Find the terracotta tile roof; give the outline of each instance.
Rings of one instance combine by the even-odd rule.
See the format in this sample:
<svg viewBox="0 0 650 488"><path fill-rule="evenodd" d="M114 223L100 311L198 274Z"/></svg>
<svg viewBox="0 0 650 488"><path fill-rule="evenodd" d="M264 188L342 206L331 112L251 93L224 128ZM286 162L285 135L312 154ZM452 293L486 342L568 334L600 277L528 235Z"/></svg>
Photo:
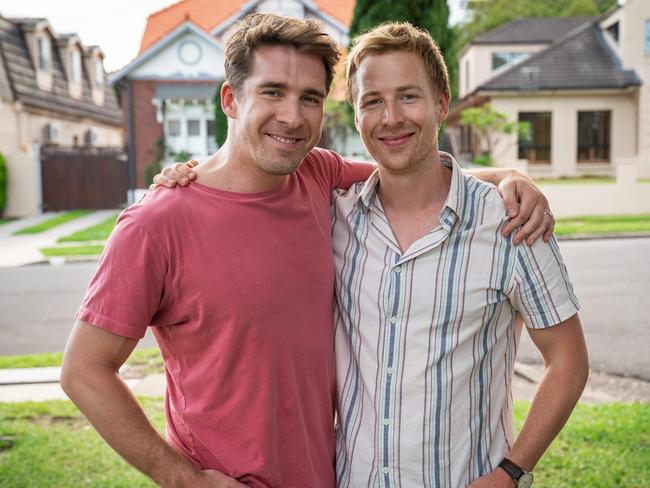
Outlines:
<svg viewBox="0 0 650 488"><path fill-rule="evenodd" d="M141 53L150 47L185 21L190 20L198 26L208 32L239 10L247 2L243 0L181 0L161 10L150 15L147 20L147 24L142 39L139 52ZM325 12L347 26L351 21L355 0L315 0L316 4Z"/></svg>

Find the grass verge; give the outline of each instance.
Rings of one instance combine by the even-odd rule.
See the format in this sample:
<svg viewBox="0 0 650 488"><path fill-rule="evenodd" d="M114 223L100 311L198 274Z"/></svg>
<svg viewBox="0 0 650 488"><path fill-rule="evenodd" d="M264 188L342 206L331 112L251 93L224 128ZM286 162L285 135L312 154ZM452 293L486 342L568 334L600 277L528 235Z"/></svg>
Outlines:
<svg viewBox="0 0 650 488"><path fill-rule="evenodd" d="M0 369L60 366L62 361L63 353L59 352L56 353L45 353L22 355L0 356ZM140 348L134 350L127 362L130 368L142 376L152 373L161 373L164 371L162 358L157 348Z"/></svg>
<svg viewBox="0 0 650 488"><path fill-rule="evenodd" d="M556 185L593 184L616 184L616 178L593 176L583 176L581 177L571 177L549 178L534 178L535 182L540 185Z"/></svg>
<svg viewBox="0 0 650 488"><path fill-rule="evenodd" d="M612 216L591 216L557 219L555 230L555 235L588 234L621 233L650 232L650 214L640 214L638 215Z"/></svg>
<svg viewBox="0 0 650 488"><path fill-rule="evenodd" d="M0 438L5 451L0 454L0 485L14 488L33 487L45 488L64 486L87 487L154 487L150 481L124 462L103 441L70 402L64 401L35 403L0 404ZM650 409L650 405L638 404L615 404L595 406L579 405L564 429L551 446L535 470L535 486L558 488L585 486L592 488L612 488L622 486L638 488L650 486ZM162 399L139 398L140 402L157 429L164 429L164 409ZM515 423L520 427L528 408L528 402L515 402Z"/></svg>
<svg viewBox="0 0 650 488"><path fill-rule="evenodd" d="M57 242L69 242L92 241L106 240L108 238L114 227L119 214L115 214L99 224L83 229L66 236L59 238Z"/></svg>
<svg viewBox="0 0 650 488"><path fill-rule="evenodd" d="M30 234L34 234L43 232L62 224L89 214L93 212L93 210L73 210L53 217L33 226L28 227L17 230L13 235Z"/></svg>
<svg viewBox="0 0 650 488"><path fill-rule="evenodd" d="M9 219L0 218L0 225L2 225L13 221L14 219L11 218Z"/></svg>
<svg viewBox="0 0 650 488"><path fill-rule="evenodd" d="M0 486L14 488L41 487L155 487L153 483L129 465L110 449L73 405L67 401L36 402L0 404L0 434L5 450L0 455ZM162 432L164 425L163 402L159 399L138 399L155 426Z"/></svg>
<svg viewBox="0 0 650 488"><path fill-rule="evenodd" d="M45 257L58 256L76 256L101 255L105 245L81 245L79 246L72 246L50 247L41 248L40 251Z"/></svg>

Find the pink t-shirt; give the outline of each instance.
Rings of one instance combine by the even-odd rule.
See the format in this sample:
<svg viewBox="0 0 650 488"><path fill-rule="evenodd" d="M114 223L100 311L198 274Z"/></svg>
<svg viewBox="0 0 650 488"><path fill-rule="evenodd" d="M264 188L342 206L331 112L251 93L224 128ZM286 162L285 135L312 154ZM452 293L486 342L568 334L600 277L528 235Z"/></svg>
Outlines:
<svg viewBox="0 0 650 488"><path fill-rule="evenodd" d="M334 153L315 148L283 185L271 191L249 194L226 192L194 183L187 188L163 189L148 193L142 201L122 212L76 318L127 337L141 338L151 325L165 361L167 380L166 409L169 441L204 469L217 469L253 487L334 487L334 437L335 379L333 349L333 269L330 223L331 191L366 178L372 169L369 165L347 163Z"/></svg>

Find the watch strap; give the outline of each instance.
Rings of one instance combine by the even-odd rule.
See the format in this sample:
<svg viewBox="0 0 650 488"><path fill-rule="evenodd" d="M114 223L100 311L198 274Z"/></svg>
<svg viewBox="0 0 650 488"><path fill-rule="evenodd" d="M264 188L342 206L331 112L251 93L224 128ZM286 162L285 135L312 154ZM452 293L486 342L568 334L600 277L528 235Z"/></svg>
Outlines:
<svg viewBox="0 0 650 488"><path fill-rule="evenodd" d="M503 458L503 460L499 463L499 467L506 471L511 478L517 482L526 472L526 471L521 468L516 464L507 458Z"/></svg>

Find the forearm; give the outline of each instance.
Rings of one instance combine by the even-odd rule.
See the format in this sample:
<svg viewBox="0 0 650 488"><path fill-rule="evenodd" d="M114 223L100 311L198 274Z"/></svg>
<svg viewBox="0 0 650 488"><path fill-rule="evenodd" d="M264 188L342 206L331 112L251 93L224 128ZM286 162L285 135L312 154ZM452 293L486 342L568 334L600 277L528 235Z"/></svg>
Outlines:
<svg viewBox="0 0 650 488"><path fill-rule="evenodd" d="M532 470L566 422L580 397L586 383L588 372L588 362L586 351L579 350L574 357L559 358L546 365L545 372L535 394L523 426L511 450L506 456L516 464L527 470Z"/></svg>
<svg viewBox="0 0 650 488"><path fill-rule="evenodd" d="M516 170L508 168L474 168L462 170L467 174L471 175L482 181L491 183L497 186L506 178L515 175L530 178L526 175Z"/></svg>
<svg viewBox="0 0 650 488"><path fill-rule="evenodd" d="M76 370L67 370L62 385L66 393L110 446L128 462L151 478L161 486L187 486L186 481L199 471L190 462L172 448L153 427L147 418L128 387L115 371L84 367Z"/></svg>

